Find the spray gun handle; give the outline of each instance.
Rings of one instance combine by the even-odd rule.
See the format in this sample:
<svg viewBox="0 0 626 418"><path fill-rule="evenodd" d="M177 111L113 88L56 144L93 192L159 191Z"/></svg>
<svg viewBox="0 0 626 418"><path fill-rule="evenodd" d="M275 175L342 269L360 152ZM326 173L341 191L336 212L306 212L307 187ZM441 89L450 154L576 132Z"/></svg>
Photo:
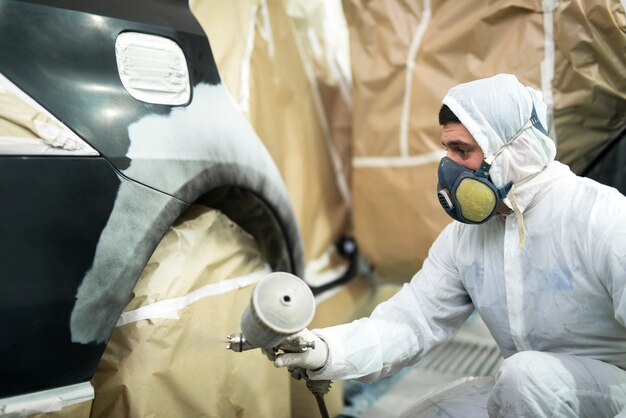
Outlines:
<svg viewBox="0 0 626 418"><path fill-rule="evenodd" d="M305 379L307 388L311 391L315 398L319 408L322 418L330 418L323 397L329 390L332 382L328 380L316 381L311 380L306 373L305 369L297 367L288 369L290 373L296 380ZM295 334L284 338L278 346L270 349L274 354L278 349L287 352L303 352L309 349L315 349L315 341L307 341L298 335ZM247 341L242 333L234 333L227 336L228 343L225 348L237 352L241 352L259 347L253 346Z"/></svg>
<svg viewBox="0 0 626 418"><path fill-rule="evenodd" d="M307 341L297 335L291 335L282 340L275 348L275 349L293 353L303 352L310 348L311 349L315 349L315 341ZM226 349L227 349L237 352L241 352L256 348L259 348L251 344L247 341L242 333L234 333L227 336L227 340Z"/></svg>
<svg viewBox="0 0 626 418"><path fill-rule="evenodd" d="M298 335L294 334L285 338L276 348L281 350L285 352L297 353L298 352L303 352L309 349L315 349L315 341L307 341Z"/></svg>

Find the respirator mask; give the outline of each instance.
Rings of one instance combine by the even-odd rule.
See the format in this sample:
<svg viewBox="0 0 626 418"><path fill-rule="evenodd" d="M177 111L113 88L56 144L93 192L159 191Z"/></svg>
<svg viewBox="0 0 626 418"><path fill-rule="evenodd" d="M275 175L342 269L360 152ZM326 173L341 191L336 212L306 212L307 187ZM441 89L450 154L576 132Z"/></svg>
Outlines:
<svg viewBox="0 0 626 418"><path fill-rule="evenodd" d="M533 126L546 135L547 133L540 123L533 105L530 119L502 146L493 154L484 160L476 171L471 170L455 162L447 156L440 161L438 168L438 184L437 189L439 201L446 213L454 219L467 224L481 224L492 218L496 214L501 202L507 195L514 183L510 182L500 187L495 186L489 177L489 171L495 158L525 130Z"/></svg>

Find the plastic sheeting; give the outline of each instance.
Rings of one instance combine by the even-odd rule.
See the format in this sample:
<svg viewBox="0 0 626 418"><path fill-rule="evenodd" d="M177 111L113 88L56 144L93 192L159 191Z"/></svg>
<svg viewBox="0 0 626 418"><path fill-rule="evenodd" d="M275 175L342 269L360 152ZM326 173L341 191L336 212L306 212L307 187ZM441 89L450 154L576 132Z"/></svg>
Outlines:
<svg viewBox="0 0 626 418"><path fill-rule="evenodd" d="M350 153L349 78L346 34L341 32L342 15L331 13L330 6L321 1L241 0L232 1L196 0L189 4L208 36L222 79L257 133L266 145L283 176L294 207L303 238L306 262L316 262L317 266L304 279L316 286L323 284L322 275L333 280L338 274L324 275L325 271L336 269L339 265L326 255L338 238L350 230L350 200L349 181ZM338 24L329 26L329 18L334 18ZM343 31L348 32L344 20ZM323 261L327 266L318 266Z"/></svg>
<svg viewBox="0 0 626 418"><path fill-rule="evenodd" d="M42 413L31 415L30 418L86 418L90 416L92 401L88 401L68 406L58 411L52 412Z"/></svg>
<svg viewBox="0 0 626 418"><path fill-rule="evenodd" d="M126 313L183 298L187 303L176 304L178 319L163 319L163 311L156 309L151 317L128 323L115 329L92 381L96 393L91 413L91 417L130 416L203 416L215 418L273 416L290 416L290 376L283 370L276 369L257 349L237 354L225 349L225 336L240 330L239 320L252 295L254 279L235 290L198 298L184 298L189 295L196 295L209 286L227 285L229 281L256 275L258 279L268 270L252 237L219 212L202 206L193 206L170 229L152 256L134 290L132 299L125 309Z"/></svg>
<svg viewBox="0 0 626 418"><path fill-rule="evenodd" d="M574 172L580 173L608 144L626 124L626 15L623 2L617 0L588 2L577 0L560 0L554 11L555 66L553 83L557 147L557 159L571 166Z"/></svg>
<svg viewBox="0 0 626 418"><path fill-rule="evenodd" d="M425 0L417 2L391 0L364 3L356 0L345 0L344 6L351 34L351 55L354 83L354 128L353 183L355 229L357 239L364 253L383 277L406 281L419 269L433 240L450 219L440 207L436 197L436 166L443 154L437 115L442 99L449 88L461 82L490 75L508 68L527 68L518 75L535 86L540 82L539 66L542 56L538 53L527 55L519 53L521 44L526 52L541 50L544 41L541 22L541 11L535 1L481 2L442 2Z"/></svg>
<svg viewBox="0 0 626 418"><path fill-rule="evenodd" d="M406 281L419 269L433 240L450 220L441 209L436 199L436 166L442 154L437 114L447 90L460 83L501 73L513 73L524 83L542 91L550 112L555 115L551 136L558 141L559 158L577 171L608 142L626 122L625 23L623 7L618 0L603 2L512 0L491 2L471 1L464 2L387 0L375 2L342 0L350 31L351 57L354 84L353 99L353 196L355 233L362 250L381 276Z"/></svg>

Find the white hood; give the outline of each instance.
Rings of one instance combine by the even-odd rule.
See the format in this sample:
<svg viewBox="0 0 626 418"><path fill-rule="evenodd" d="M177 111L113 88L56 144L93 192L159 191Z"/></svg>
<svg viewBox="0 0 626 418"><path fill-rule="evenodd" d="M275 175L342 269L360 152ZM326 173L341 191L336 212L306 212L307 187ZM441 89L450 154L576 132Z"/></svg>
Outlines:
<svg viewBox="0 0 626 418"><path fill-rule="evenodd" d="M501 146L510 141L515 134L530 118L533 106L543 127L547 127L546 112L547 107L543 100L540 92L530 87L525 86L512 74L499 74L492 77L461 84L449 90L443 101L473 136L485 154L485 158L495 153ZM556 147L552 139L533 126L525 130L494 160L490 173L491 180L499 188L510 181L517 182L540 171L555 159ZM526 183L515 187L514 194L520 208L523 212L546 179L554 177L546 172ZM558 164L545 171L557 171L554 175L562 174L563 170L570 171L565 167ZM511 201L507 198L504 202L511 208Z"/></svg>

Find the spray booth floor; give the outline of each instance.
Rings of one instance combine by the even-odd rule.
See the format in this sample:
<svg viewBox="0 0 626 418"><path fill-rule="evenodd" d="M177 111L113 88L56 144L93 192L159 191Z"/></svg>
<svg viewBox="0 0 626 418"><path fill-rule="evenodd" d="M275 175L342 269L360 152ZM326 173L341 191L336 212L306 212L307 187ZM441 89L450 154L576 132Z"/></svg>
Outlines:
<svg viewBox="0 0 626 418"><path fill-rule="evenodd" d="M436 398L462 387L472 385L476 388L487 388L490 380L484 376L493 376L503 359L495 342L480 317L474 314L451 341L438 347L413 367L407 368L395 375L372 384L366 384L355 381L346 382L344 394L346 406L339 418L408 418L422 416L416 411L423 410L422 405L430 403Z"/></svg>

